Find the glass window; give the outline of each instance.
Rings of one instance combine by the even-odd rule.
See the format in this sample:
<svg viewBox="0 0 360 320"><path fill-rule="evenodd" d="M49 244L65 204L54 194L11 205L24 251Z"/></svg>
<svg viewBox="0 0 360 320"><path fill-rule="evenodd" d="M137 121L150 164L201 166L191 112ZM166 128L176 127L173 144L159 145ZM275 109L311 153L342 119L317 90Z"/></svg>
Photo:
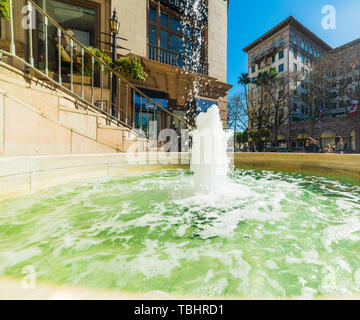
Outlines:
<svg viewBox="0 0 360 320"><path fill-rule="evenodd" d="M180 21L171 17L170 18L170 29L171 29L180 33L183 33L183 28Z"/></svg>
<svg viewBox="0 0 360 320"><path fill-rule="evenodd" d="M164 30L160 30L160 47L164 49L168 49L168 32Z"/></svg>
<svg viewBox="0 0 360 320"><path fill-rule="evenodd" d="M284 64L280 64L282 65L279 65L279 73L283 72L284 70Z"/></svg>
<svg viewBox="0 0 360 320"><path fill-rule="evenodd" d="M272 63L275 63L275 59L276 59L274 55L272 58Z"/></svg>
<svg viewBox="0 0 360 320"><path fill-rule="evenodd" d="M46 9L47 13L57 21L60 26L67 30L73 31L75 37L79 41L86 46L95 46L95 39L96 11L85 7L67 3L61 1L55 0L46 0Z"/></svg>
<svg viewBox="0 0 360 320"><path fill-rule="evenodd" d="M149 11L149 20L152 21L156 22L157 18L156 20L157 16L157 12L155 8L150 8Z"/></svg>
<svg viewBox="0 0 360 320"><path fill-rule="evenodd" d="M182 54L184 53L184 43L182 38L172 33L170 33L170 51L176 52Z"/></svg>
<svg viewBox="0 0 360 320"><path fill-rule="evenodd" d="M153 45L154 45L158 44L156 42L156 27L151 25L149 25L149 33L148 38L149 36L149 43Z"/></svg>
<svg viewBox="0 0 360 320"><path fill-rule="evenodd" d="M294 63L293 66L294 71L297 71L297 64Z"/></svg>
<svg viewBox="0 0 360 320"><path fill-rule="evenodd" d="M294 50L293 56L296 61L297 59L298 55L297 51Z"/></svg>
<svg viewBox="0 0 360 320"><path fill-rule="evenodd" d="M253 66L252 68L252 72L253 74L256 70L255 66Z"/></svg>
<svg viewBox="0 0 360 320"><path fill-rule="evenodd" d="M165 13L163 12L161 13L160 24L163 26L168 27L168 15Z"/></svg>
<svg viewBox="0 0 360 320"><path fill-rule="evenodd" d="M279 59L283 59L284 57L284 51L280 51L282 52L279 52Z"/></svg>

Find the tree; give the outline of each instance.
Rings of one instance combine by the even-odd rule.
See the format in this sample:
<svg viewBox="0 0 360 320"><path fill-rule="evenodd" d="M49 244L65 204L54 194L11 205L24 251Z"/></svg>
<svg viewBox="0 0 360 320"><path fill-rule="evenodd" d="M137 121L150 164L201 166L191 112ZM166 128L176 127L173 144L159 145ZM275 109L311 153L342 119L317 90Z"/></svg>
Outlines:
<svg viewBox="0 0 360 320"><path fill-rule="evenodd" d="M248 104L248 89L247 91L248 86L251 82L250 78L249 77L248 73L242 73L240 77L238 79L238 84L240 84L244 87L244 91L245 95L246 104Z"/></svg>
<svg viewBox="0 0 360 320"><path fill-rule="evenodd" d="M10 18L10 12L9 1L7 0L0 0L0 19L4 19L9 20Z"/></svg>
<svg viewBox="0 0 360 320"><path fill-rule="evenodd" d="M242 93L237 93L230 97L227 108L228 122L228 128L233 128L235 137L239 130L240 131L246 131L248 128L248 117L246 103L246 99ZM235 148L236 139L234 139L234 146Z"/></svg>

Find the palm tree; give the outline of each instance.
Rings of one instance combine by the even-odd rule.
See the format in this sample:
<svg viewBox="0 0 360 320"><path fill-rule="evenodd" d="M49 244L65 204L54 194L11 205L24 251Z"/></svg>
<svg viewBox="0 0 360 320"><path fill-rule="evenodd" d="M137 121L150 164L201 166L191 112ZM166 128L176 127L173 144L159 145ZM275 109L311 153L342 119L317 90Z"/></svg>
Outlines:
<svg viewBox="0 0 360 320"><path fill-rule="evenodd" d="M249 85L251 81L250 80L248 73L241 73L241 75L242 76L238 77L238 84L240 84L244 86L245 94L246 103L248 102L247 89L248 83Z"/></svg>

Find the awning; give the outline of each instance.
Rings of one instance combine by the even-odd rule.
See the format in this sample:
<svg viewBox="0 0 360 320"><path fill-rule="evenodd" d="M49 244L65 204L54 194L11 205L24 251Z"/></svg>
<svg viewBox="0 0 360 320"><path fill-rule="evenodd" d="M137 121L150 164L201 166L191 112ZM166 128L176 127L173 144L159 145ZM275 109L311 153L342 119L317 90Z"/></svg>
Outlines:
<svg viewBox="0 0 360 320"><path fill-rule="evenodd" d="M298 140L302 140L310 138L308 137L310 136L306 133L300 133L297 137Z"/></svg>
<svg viewBox="0 0 360 320"><path fill-rule="evenodd" d="M202 99L195 98L196 110L197 115L202 112L206 112L208 109L214 105L218 106L218 103L213 101Z"/></svg>
<svg viewBox="0 0 360 320"><path fill-rule="evenodd" d="M324 131L323 131L321 135L321 138L335 138L336 136L336 132L334 130L328 129Z"/></svg>

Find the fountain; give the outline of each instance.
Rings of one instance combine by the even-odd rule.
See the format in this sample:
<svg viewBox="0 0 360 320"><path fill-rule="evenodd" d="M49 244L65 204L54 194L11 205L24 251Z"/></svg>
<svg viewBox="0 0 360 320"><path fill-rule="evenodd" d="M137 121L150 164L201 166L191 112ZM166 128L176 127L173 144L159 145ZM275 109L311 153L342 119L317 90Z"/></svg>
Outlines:
<svg viewBox="0 0 360 320"><path fill-rule="evenodd" d="M227 176L229 169L229 165L230 161L227 154L227 150L228 144L227 139L227 135L223 128L220 117L219 109L215 104L205 112L199 114L196 119L196 129L191 133L193 145L191 156L191 169L194 173L194 181L195 191L204 193L217 192L224 190L225 185L227 182Z"/></svg>

